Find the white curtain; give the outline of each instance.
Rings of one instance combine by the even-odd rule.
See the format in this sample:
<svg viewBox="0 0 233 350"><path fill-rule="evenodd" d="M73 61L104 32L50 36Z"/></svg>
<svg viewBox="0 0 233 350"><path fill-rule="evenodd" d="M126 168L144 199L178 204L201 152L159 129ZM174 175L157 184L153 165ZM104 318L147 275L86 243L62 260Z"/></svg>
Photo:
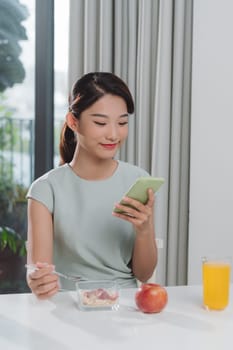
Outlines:
<svg viewBox="0 0 233 350"><path fill-rule="evenodd" d="M159 262L156 275L157 282L168 285L185 284L187 279L187 263L189 180L190 109L191 71L192 26L192 0L70 0L70 44L69 67L69 87L79 77L90 71L111 71L123 78L127 83L135 99L135 116L130 117L129 138L119 154L120 159L139 165L147 170L154 176L161 176L165 178L166 183L156 196L156 236L163 240L163 249L159 250Z"/></svg>

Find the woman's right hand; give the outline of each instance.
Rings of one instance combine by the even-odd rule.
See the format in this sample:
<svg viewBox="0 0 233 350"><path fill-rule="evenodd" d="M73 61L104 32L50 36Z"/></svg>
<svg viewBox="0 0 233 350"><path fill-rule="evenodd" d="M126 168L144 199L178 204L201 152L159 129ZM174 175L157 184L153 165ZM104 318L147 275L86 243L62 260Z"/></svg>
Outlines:
<svg viewBox="0 0 233 350"><path fill-rule="evenodd" d="M42 263L38 262L34 265L36 269L32 272L28 271L27 274L27 281L28 285L32 292L36 295L38 299L47 299L49 298L58 292L59 288L59 279L57 275L53 273L54 269L54 265L50 265L46 263Z"/></svg>

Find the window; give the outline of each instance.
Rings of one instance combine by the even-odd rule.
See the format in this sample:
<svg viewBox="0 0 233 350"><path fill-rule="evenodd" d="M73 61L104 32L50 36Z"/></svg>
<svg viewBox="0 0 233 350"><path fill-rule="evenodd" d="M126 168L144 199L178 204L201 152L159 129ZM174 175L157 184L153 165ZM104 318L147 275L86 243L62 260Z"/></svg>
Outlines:
<svg viewBox="0 0 233 350"><path fill-rule="evenodd" d="M22 0L20 1L6 1L0 2L0 108L0 258L0 292L27 291L24 263L26 256L20 257L26 253L21 243L26 239L26 203L25 194L33 177L34 161L34 129L35 73L35 0ZM19 241L17 234L22 235Z"/></svg>
<svg viewBox="0 0 233 350"><path fill-rule="evenodd" d="M18 0L17 1L0 1L0 293L21 292L29 291L25 279L25 267L26 257L19 255L24 253L21 246L17 249L18 242L12 238L20 234L23 243L26 239L27 232L26 203L25 195L31 182L41 174L55 166L58 166L58 146L61 128L68 106L67 76L68 64L69 0L52 1ZM16 30L11 32L12 28Z"/></svg>

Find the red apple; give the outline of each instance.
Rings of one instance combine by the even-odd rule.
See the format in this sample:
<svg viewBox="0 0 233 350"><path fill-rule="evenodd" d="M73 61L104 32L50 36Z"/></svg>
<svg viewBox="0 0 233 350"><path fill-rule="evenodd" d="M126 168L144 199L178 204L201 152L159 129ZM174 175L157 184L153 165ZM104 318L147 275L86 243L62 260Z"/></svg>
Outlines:
<svg viewBox="0 0 233 350"><path fill-rule="evenodd" d="M142 284L138 290L135 295L135 301L138 308L145 313L157 313L162 311L166 305L168 300L168 296L167 292L165 288L158 284L150 283L144 283L146 284Z"/></svg>

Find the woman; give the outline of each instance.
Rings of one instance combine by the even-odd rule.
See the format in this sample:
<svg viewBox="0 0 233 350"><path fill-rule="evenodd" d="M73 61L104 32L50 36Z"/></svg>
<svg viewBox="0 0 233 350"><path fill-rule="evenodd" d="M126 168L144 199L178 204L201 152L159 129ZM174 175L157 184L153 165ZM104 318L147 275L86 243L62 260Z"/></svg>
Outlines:
<svg viewBox="0 0 233 350"><path fill-rule="evenodd" d="M69 289L75 287L63 280L59 282L57 275L53 273L55 263L57 271L79 275L86 279L104 279L117 280L121 287L136 287L136 279L144 282L151 277L157 262L157 249L155 241L154 224L154 195L152 190L148 191L149 201L144 205L139 202L129 198L124 198L125 203L133 205L136 209L119 203L123 195L138 177L149 175L145 170L114 158L117 152L127 137L128 133L128 115L134 112L134 103L128 87L120 78L111 73L98 72L86 74L74 84L69 109L61 135L60 147L61 165L36 180L31 186L28 193L28 263L37 265L37 269L32 272L28 271L27 277L28 285L38 298L45 299L52 296L59 290L61 282L63 287ZM112 212L114 207L124 210L124 214Z"/></svg>

